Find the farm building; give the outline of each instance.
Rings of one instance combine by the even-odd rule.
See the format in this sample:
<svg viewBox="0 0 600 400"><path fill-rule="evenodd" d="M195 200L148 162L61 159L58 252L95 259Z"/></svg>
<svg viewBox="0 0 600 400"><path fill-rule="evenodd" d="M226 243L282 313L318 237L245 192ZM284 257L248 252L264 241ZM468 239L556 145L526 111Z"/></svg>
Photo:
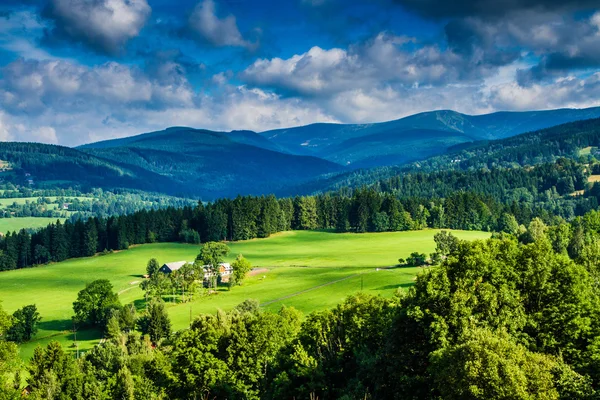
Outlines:
<svg viewBox="0 0 600 400"><path fill-rule="evenodd" d="M169 274L180 269L187 264L194 264L186 261L180 261L178 262L173 262L164 264L159 270L161 273ZM219 268L219 274L222 276L228 276L232 274L233 270L230 263L220 263ZM204 275L204 279L208 279L212 275L207 265L203 266Z"/></svg>
<svg viewBox="0 0 600 400"><path fill-rule="evenodd" d="M164 264L159 270L161 272L167 274L169 274L180 269L185 265L189 263L186 261L180 261L178 262L173 262Z"/></svg>

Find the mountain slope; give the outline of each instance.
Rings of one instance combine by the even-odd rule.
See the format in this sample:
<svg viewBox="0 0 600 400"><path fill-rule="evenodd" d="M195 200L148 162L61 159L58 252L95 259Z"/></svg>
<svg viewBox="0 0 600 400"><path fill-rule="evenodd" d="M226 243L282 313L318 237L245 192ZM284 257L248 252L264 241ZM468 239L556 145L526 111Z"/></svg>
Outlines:
<svg viewBox="0 0 600 400"><path fill-rule="evenodd" d="M316 124L300 127L261 132L261 135L293 154L314 155L344 165L349 165L356 168L389 165L397 165L443 153L453 145L481 140L490 140L504 138L573 121L600 117L600 107L585 109L566 109L524 112L499 112L485 115L471 116L448 110L436 111L417 114L394 121L371 124Z"/></svg>
<svg viewBox="0 0 600 400"><path fill-rule="evenodd" d="M207 199L223 196L234 196L238 194L261 194L266 193L291 194L294 186L314 179L322 175L343 171L344 168L332 162L309 156L301 156L282 153L240 142L260 144L262 138L250 131L239 131L232 134L185 128L176 128L127 138L90 144L79 148L83 151L100 158L125 163L159 175L168 179Z"/></svg>
<svg viewBox="0 0 600 400"><path fill-rule="evenodd" d="M115 162L104 159L70 148L60 146L32 143L0 142L0 160L5 161L9 166L8 170L1 174L3 178L22 183L27 183L31 180L39 186L73 186L111 188L129 188L150 191L173 193L181 192L184 188L167 178L144 169L119 162Z"/></svg>
<svg viewBox="0 0 600 400"><path fill-rule="evenodd" d="M326 176L297 189L306 192L336 190L343 187L356 187L373 184L401 174L421 171L426 172L460 170L475 171L499 168L512 169L516 167L528 167L545 163L552 163L561 157L579 159L581 150L588 147L600 147L600 118L572 122L507 138L490 141L488 140L461 144L450 148L446 154L435 156L416 162L404 165L380 167L350 171L333 176Z"/></svg>

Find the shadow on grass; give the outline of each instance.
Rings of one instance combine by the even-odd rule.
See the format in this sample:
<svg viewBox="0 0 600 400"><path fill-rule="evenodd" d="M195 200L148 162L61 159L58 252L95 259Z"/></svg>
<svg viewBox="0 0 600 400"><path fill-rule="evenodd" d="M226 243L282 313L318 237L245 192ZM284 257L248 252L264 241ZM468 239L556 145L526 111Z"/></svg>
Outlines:
<svg viewBox="0 0 600 400"><path fill-rule="evenodd" d="M70 330L73 328L73 324L71 320L46 320L42 319L37 325L38 329L45 331L61 331Z"/></svg>
<svg viewBox="0 0 600 400"><path fill-rule="evenodd" d="M399 288L407 288L413 286L413 283L403 283L401 284L394 284L382 286L378 288L373 289L375 290L382 291L387 290L391 290Z"/></svg>
<svg viewBox="0 0 600 400"><path fill-rule="evenodd" d="M133 274L129 275L130 277L139 278L141 279L144 278L144 275L140 274Z"/></svg>

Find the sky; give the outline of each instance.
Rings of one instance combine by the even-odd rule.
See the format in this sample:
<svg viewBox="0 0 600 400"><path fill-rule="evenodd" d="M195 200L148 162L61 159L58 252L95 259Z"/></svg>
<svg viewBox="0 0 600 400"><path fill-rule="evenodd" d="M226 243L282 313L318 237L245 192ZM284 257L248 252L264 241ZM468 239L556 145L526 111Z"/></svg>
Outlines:
<svg viewBox="0 0 600 400"><path fill-rule="evenodd" d="M261 131L320 122L367 123L391 120L423 111L451 109L471 115L504 110L528 110L600 106L600 0L181 0L0 0L0 140L33 141L71 146L179 126L229 131L239 129Z"/></svg>

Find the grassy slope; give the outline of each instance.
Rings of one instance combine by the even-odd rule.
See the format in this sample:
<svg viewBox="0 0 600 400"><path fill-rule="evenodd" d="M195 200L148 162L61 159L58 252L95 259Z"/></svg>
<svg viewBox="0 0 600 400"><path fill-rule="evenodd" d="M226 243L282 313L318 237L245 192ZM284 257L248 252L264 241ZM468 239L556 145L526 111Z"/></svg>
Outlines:
<svg viewBox="0 0 600 400"><path fill-rule="evenodd" d="M394 265L398 257L406 257L411 251L431 252L434 248L433 237L435 230L372 234L338 234L323 232L287 232L265 239L231 243L230 260L241 252L257 267L265 267L269 270L249 278L243 286L206 297L198 296L193 303L173 304L168 306L174 329L182 329L189 324L190 306L193 314L231 308L248 298L254 298L268 304L266 309L277 309L283 304L308 312L333 306L348 295L361 289L361 282L366 292L391 296L399 286L409 286L418 269L412 268L377 271L373 268ZM68 261L47 266L0 273L0 297L6 310L10 312L25 305L35 303L43 318L36 340L22 346L22 356L30 357L36 344L44 344L53 339L59 340L67 347L72 344L73 338L69 332L73 301L86 283L96 279L109 279L121 294L122 303L134 302L143 308L143 293L137 286L148 259L156 257L161 263L180 260L193 260L199 250L198 246L179 244L154 244L141 246L110 255ZM98 332L79 332L80 348L84 350L98 342ZM456 232L463 239L475 239L490 236L482 232ZM328 286L317 286L335 281Z"/></svg>
<svg viewBox="0 0 600 400"><path fill-rule="evenodd" d="M11 232L18 231L25 228L39 228L48 226L51 223L56 223L57 219L60 219L63 223L65 218L57 218L35 217L23 217L19 218L0 218L0 232L5 233L9 231ZM1 298L1 291L0 296Z"/></svg>

